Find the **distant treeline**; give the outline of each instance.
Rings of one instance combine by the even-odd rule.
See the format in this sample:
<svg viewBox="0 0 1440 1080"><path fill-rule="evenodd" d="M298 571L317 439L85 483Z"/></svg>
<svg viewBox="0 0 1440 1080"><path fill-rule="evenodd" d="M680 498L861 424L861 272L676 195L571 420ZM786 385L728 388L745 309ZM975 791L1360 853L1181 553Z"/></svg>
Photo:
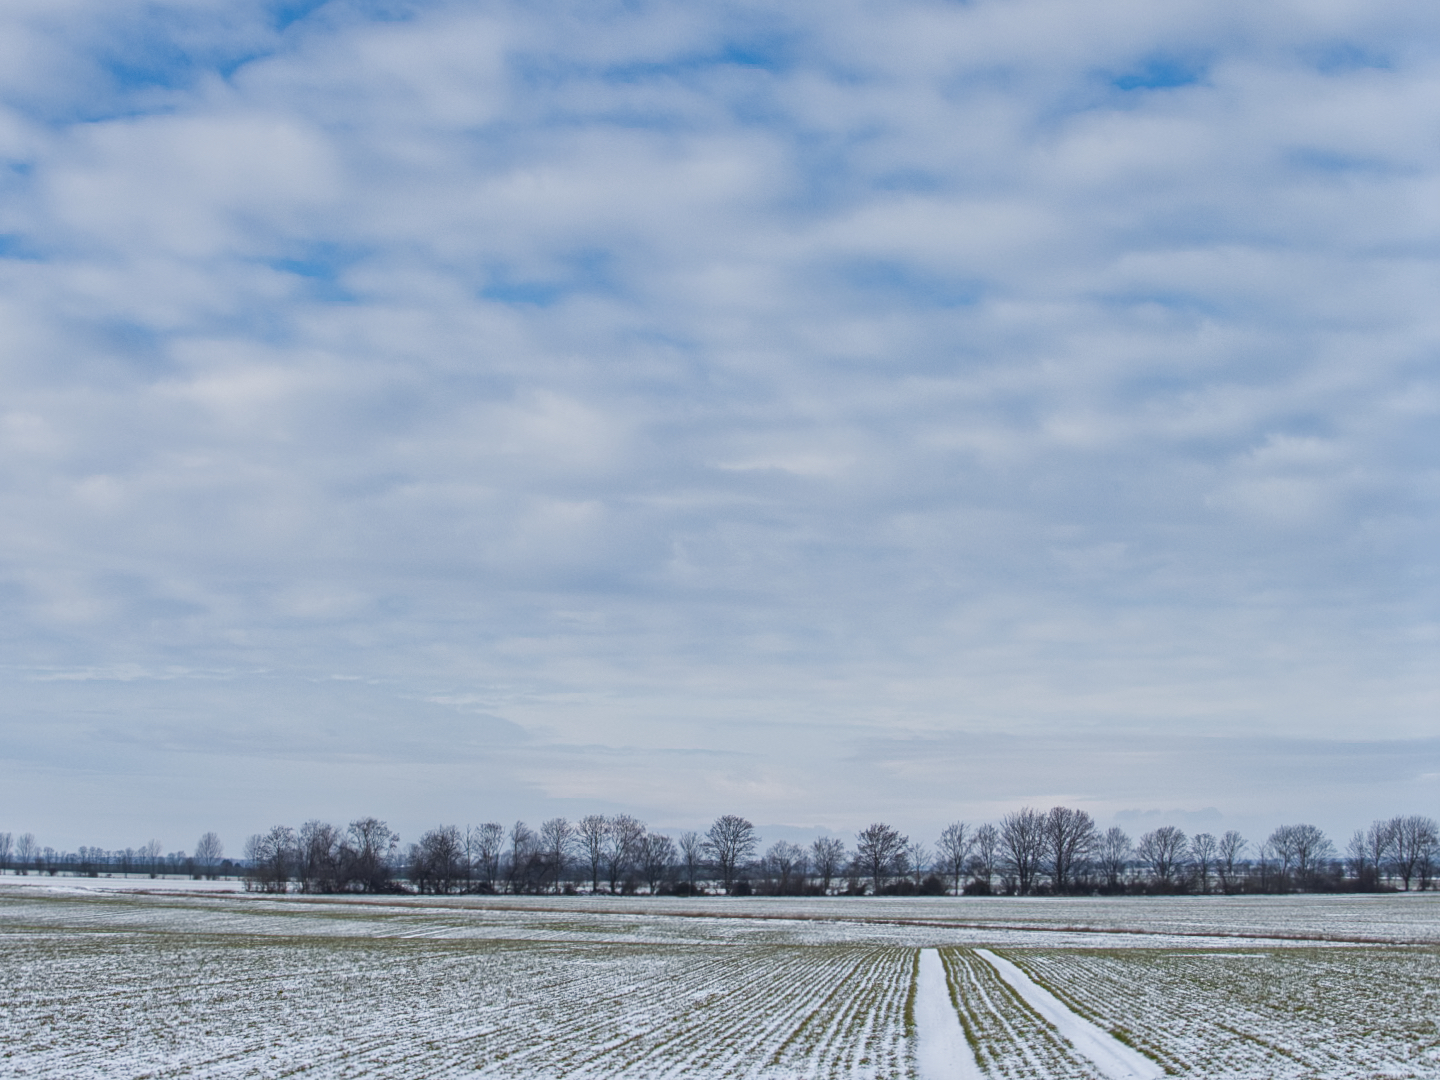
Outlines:
<svg viewBox="0 0 1440 1080"><path fill-rule="evenodd" d="M918 895L1213 894L1433 889L1440 860L1440 829L1434 819L1417 815L1395 817L1355 832L1342 854L1320 829L1310 824L1282 825L1257 844L1235 832L1186 834L1174 825L1157 828L1134 840L1119 826L1102 831L1084 810L1056 806L1048 811L1025 808L978 827L960 821L947 826L931 848L880 822L857 833L852 848L837 838L821 838L804 847L782 840L764 849L754 824L734 814L718 817L706 832L685 832L672 839L628 815L551 818L534 830L525 823L437 827L406 847L383 820L361 817L344 829L316 820L295 829L281 824L248 839L241 861L226 859L218 835L206 832L192 853L163 853L159 842L118 852L84 847L71 854L38 847L32 834L0 833L0 870L29 873L188 875L195 878L242 877L249 889L271 892L563 893L681 895Z"/></svg>

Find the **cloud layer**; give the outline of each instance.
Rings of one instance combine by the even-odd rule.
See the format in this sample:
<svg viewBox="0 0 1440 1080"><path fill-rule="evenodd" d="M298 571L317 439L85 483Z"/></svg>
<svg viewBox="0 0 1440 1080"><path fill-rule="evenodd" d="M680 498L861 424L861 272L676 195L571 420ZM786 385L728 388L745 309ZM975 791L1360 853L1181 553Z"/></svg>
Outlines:
<svg viewBox="0 0 1440 1080"><path fill-rule="evenodd" d="M846 829L884 812L921 831L950 816L1063 798L1107 814L1215 806L1236 817L1337 815L1328 761L1352 754L1346 814L1407 812L1436 797L1436 716L1437 258L1440 235L1440 17L1430 5L1057 2L742 4L51 3L9 4L0 21L0 477L5 771L41 778L74 809L39 809L26 784L7 785L0 812L95 843L95 807L125 805L132 830L217 816L235 830L260 827L239 772L288 778L266 792L278 816L377 811L414 825L592 804L685 824L721 812Z"/></svg>

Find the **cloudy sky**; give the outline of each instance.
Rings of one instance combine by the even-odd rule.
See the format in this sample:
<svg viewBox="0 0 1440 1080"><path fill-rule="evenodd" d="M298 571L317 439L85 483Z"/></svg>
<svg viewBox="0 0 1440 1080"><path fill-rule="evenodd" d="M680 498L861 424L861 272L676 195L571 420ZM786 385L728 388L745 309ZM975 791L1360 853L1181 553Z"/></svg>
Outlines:
<svg viewBox="0 0 1440 1080"><path fill-rule="evenodd" d="M1426 0L1021 0L743 3L9 0L0 18L0 823L54 844L187 846L214 827L231 848L273 822L385 816L409 839L431 824L625 810L674 829L734 811L770 828L853 830L879 817L928 838L946 821L1065 801L1110 822L1260 830L1308 819L1340 836L1382 814L1436 811L1440 796L1440 427L1440 9Z"/></svg>

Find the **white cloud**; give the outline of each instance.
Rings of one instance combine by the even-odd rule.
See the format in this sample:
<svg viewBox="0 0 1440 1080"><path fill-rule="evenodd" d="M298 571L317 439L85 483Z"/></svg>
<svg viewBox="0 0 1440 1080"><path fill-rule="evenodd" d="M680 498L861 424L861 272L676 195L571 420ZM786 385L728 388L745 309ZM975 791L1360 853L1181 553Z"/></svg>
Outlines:
<svg viewBox="0 0 1440 1080"><path fill-rule="evenodd" d="M803 821L862 740L1008 731L1045 742L1074 728L1143 746L1174 733L1412 737L1438 697L1423 627L1432 624L1435 287L1434 12L1422 4L1017 3L590 8L424 4L393 20L337 3L281 28L261 4L10 6L0 41L26 43L0 81L1 311L0 564L15 670L233 670L226 691L179 678L115 705L113 724L145 732L145 708L173 709L198 754L244 725L219 699L237 687L276 723L277 754L331 754L312 696L275 687L353 675L366 740L406 727L396 766L443 756L447 709L480 708L532 734L508 797L607 796L664 817L752 798L774 820ZM875 802L937 814L944 783L912 763L876 785ZM1088 797L1120 809L1162 802L1102 753ZM59 715L61 700L27 690L33 716ZM1080 790L1012 782L1014 798ZM988 801L1006 798L1004 754Z"/></svg>

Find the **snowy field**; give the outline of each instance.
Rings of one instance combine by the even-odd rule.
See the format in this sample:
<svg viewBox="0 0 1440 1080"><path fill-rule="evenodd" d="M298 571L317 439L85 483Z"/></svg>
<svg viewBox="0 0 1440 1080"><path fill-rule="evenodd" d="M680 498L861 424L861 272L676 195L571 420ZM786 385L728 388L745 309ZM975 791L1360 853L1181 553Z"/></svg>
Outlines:
<svg viewBox="0 0 1440 1080"><path fill-rule="evenodd" d="M583 898L270 898L212 890L191 892L134 879L126 889L67 879L6 881L0 887L0 1075L20 1077L422 1077L486 1075L505 1077L1153 1077L1440 1077L1440 897L1087 900L615 900Z"/></svg>

